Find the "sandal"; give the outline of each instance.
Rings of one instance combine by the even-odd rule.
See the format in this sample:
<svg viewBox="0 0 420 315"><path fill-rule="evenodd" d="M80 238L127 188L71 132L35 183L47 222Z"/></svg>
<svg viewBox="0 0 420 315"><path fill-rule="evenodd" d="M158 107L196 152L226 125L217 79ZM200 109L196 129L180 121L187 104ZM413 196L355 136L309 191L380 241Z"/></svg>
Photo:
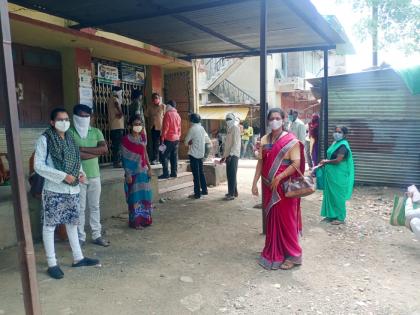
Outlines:
<svg viewBox="0 0 420 315"><path fill-rule="evenodd" d="M340 225L344 224L344 221L334 220L330 222L332 226L333 225Z"/></svg>
<svg viewBox="0 0 420 315"><path fill-rule="evenodd" d="M280 266L279 268L282 270L290 270L299 265L297 264L296 264L289 260L285 260Z"/></svg>

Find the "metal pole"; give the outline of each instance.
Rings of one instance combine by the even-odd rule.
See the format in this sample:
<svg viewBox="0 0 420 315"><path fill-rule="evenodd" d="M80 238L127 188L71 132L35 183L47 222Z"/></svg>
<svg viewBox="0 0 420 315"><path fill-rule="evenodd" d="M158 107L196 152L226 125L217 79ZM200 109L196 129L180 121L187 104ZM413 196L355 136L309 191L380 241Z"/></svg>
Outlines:
<svg viewBox="0 0 420 315"><path fill-rule="evenodd" d="M266 65L267 53L266 37L267 29L267 0L261 0L260 23L260 137L264 136L266 132L266 124L267 102L266 89L267 63ZM262 206L262 230L264 235L266 232L266 217L265 212ZM262 200L262 204L264 205L264 200ZM261 192L262 198L264 197Z"/></svg>
<svg viewBox="0 0 420 315"><path fill-rule="evenodd" d="M323 129L324 137L324 149L325 153L324 157L326 158L326 153L328 149L328 141L329 137L328 130L328 50L324 50L323 52L324 60L324 75L322 88L322 95L323 117L323 121L324 131Z"/></svg>
<svg viewBox="0 0 420 315"><path fill-rule="evenodd" d="M23 291L24 303L26 314L35 315L41 314L36 275L36 268L30 221L28 209L27 194L21 156L20 141L20 133L18 115L12 54L10 26L8 12L8 5L7 0L0 0L0 23L1 27L0 38L2 45L0 52L0 109L5 113L7 146L8 150L8 157L11 175L12 195L14 208L16 231L18 246L18 254Z"/></svg>

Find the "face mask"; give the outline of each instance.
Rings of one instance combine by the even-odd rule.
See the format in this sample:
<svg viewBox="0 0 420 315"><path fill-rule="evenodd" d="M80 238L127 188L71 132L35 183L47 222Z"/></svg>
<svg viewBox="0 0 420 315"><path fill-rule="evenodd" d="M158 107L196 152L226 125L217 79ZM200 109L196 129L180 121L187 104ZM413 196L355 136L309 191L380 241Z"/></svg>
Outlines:
<svg viewBox="0 0 420 315"><path fill-rule="evenodd" d="M292 122L294 121L294 116L292 115L288 115L288 120Z"/></svg>
<svg viewBox="0 0 420 315"><path fill-rule="evenodd" d="M235 120L228 120L227 122L226 120L227 127L230 128L234 126L235 124Z"/></svg>
<svg viewBox="0 0 420 315"><path fill-rule="evenodd" d="M80 137L83 139L87 137L90 124L90 117L83 117L76 115L74 115L73 118L74 126Z"/></svg>
<svg viewBox="0 0 420 315"><path fill-rule="evenodd" d="M139 133L143 130L143 126L133 126L133 130L135 133Z"/></svg>
<svg viewBox="0 0 420 315"><path fill-rule="evenodd" d="M269 127L273 130L277 130L283 126L283 120L274 120L269 122Z"/></svg>
<svg viewBox="0 0 420 315"><path fill-rule="evenodd" d="M338 141L343 139L343 134L341 133L335 132L334 134L333 132L333 137L335 141Z"/></svg>
<svg viewBox="0 0 420 315"><path fill-rule="evenodd" d="M65 132L69 129L70 125L70 122L68 121L56 121L54 125L57 130L61 132Z"/></svg>

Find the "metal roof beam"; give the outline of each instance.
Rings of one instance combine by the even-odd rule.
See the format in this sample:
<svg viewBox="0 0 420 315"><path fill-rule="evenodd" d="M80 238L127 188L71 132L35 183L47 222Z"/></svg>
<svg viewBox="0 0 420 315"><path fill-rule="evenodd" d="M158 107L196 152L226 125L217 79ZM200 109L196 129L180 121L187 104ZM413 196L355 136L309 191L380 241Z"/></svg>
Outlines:
<svg viewBox="0 0 420 315"><path fill-rule="evenodd" d="M283 0L284 3L299 17L311 28L323 39L329 44L333 44L333 41L325 34L322 31L314 21L310 20L294 0Z"/></svg>
<svg viewBox="0 0 420 315"><path fill-rule="evenodd" d="M200 30L217 38L236 46L247 50L252 50L252 48L248 46L234 40L224 35L212 30L209 28L187 18L181 15L173 15L173 17L182 22Z"/></svg>
<svg viewBox="0 0 420 315"><path fill-rule="evenodd" d="M125 22L135 21L177 14L185 13L207 9L234 4L252 1L257 1L255 0L218 0L213 2L184 6L178 8L172 9L161 7L156 12L143 14L135 14L123 17L112 19L107 19L95 21L87 22L82 22L78 24L70 27L75 29L79 29L89 27L96 27L113 24ZM21 2L27 2L26 0Z"/></svg>
<svg viewBox="0 0 420 315"><path fill-rule="evenodd" d="M261 52L258 50L251 50L246 52L232 53L210 54L204 54L178 57L178 58L190 61L193 59L222 58L222 57L229 58L238 58L243 57L258 56ZM298 47L294 48L272 49L268 49L266 54L283 53L291 52L312 51L322 51L326 49L328 50L332 50L336 48L336 45L326 45L322 46L316 46Z"/></svg>

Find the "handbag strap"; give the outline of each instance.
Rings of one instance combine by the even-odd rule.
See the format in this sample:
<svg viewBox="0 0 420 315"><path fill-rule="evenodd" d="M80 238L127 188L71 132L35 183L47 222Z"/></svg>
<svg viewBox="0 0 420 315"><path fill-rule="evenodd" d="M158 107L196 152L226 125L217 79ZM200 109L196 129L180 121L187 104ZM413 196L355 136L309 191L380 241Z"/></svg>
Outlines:
<svg viewBox="0 0 420 315"><path fill-rule="evenodd" d="M301 177L305 177L304 176L300 170L292 163L291 165L293 166Z"/></svg>

